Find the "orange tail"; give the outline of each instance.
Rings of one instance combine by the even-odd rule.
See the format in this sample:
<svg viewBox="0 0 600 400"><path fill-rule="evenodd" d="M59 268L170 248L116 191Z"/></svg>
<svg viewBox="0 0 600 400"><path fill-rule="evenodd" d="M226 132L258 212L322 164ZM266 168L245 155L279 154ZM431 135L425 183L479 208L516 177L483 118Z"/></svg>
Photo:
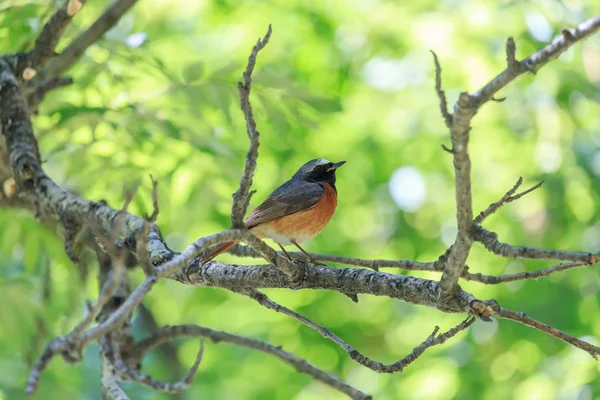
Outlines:
<svg viewBox="0 0 600 400"><path fill-rule="evenodd" d="M223 244L219 247L204 257L201 261L202 265L203 264L211 260L220 254L227 251L233 247L239 242L237 241L233 241L235 242L228 242Z"/></svg>

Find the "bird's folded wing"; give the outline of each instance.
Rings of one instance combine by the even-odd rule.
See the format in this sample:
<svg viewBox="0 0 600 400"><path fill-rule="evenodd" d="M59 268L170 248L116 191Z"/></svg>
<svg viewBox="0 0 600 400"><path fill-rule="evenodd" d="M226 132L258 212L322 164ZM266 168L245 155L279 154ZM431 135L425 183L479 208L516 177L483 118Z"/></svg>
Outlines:
<svg viewBox="0 0 600 400"><path fill-rule="evenodd" d="M285 183L274 191L271 195L252 212L245 222L246 227L249 229L263 223L288 215L301 211L306 210L316 205L321 199L325 189L321 183L303 182L291 180Z"/></svg>

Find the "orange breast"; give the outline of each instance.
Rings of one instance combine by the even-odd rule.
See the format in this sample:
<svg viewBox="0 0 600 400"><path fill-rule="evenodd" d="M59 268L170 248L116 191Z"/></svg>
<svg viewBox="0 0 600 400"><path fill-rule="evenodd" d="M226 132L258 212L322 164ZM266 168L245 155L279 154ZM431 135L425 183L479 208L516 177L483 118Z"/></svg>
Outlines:
<svg viewBox="0 0 600 400"><path fill-rule="evenodd" d="M299 243L310 239L322 231L328 223L333 215L337 205L337 194L331 185L324 183L325 190L320 201L309 209L294 213L259 225L251 229L254 234L260 237L265 237L270 238L283 245L288 245L293 240Z"/></svg>

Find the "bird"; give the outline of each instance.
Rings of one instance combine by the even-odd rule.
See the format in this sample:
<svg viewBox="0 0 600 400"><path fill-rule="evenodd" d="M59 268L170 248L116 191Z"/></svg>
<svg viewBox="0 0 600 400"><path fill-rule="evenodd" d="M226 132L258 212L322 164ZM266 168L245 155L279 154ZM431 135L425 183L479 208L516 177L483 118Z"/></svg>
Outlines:
<svg viewBox="0 0 600 400"><path fill-rule="evenodd" d="M245 228L260 238L269 238L276 242L288 259L293 260L283 246L294 245L315 264L319 263L298 244L313 238L324 229L332 217L337 206L336 170L347 162L345 161L334 163L322 158L318 158L307 162L286 182L273 191L259 206L255 208L244 222ZM220 254L229 250L239 242L226 242L202 258L201 263L206 263Z"/></svg>

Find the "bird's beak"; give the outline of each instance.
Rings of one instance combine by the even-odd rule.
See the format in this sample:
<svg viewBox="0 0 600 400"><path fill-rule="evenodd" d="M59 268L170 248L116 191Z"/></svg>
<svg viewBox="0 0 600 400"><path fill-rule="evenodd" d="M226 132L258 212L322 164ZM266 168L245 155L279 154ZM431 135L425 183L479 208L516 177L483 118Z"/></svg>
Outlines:
<svg viewBox="0 0 600 400"><path fill-rule="evenodd" d="M335 163L329 168L330 172L331 170L335 170L337 169L346 163L346 161L341 161L336 163Z"/></svg>

